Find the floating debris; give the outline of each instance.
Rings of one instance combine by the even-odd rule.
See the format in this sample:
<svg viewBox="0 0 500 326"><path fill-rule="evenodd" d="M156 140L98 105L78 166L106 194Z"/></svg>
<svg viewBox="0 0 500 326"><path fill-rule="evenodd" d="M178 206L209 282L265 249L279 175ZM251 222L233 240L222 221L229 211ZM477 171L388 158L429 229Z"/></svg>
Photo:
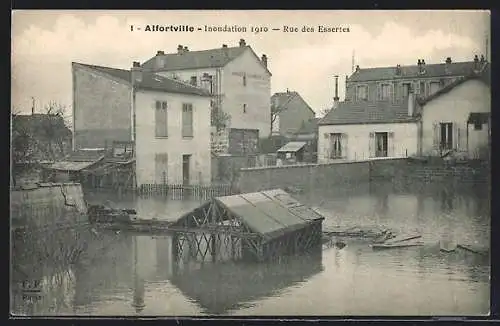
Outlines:
<svg viewBox="0 0 500 326"><path fill-rule="evenodd" d="M462 244L457 244L457 248L459 248L466 251L481 255L482 256L488 256L489 252L488 250L484 248L480 248L472 245Z"/></svg>
<svg viewBox="0 0 500 326"><path fill-rule="evenodd" d="M375 244L369 245L374 249L385 249L400 248L411 247L422 246L425 244L421 241L413 241L409 240L411 241L402 241L394 243L389 243Z"/></svg>
<svg viewBox="0 0 500 326"><path fill-rule="evenodd" d="M440 246L440 251L447 252L453 252L457 249L457 245L455 242L451 241L449 241L441 240L439 244Z"/></svg>

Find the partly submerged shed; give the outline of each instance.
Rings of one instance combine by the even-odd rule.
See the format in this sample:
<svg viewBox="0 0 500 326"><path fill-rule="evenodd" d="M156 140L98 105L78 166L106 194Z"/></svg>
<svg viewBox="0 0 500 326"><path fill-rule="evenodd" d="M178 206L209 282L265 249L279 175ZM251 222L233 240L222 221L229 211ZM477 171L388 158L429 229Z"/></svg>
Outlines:
<svg viewBox="0 0 500 326"><path fill-rule="evenodd" d="M171 225L171 230L177 234L191 235L196 234L196 242L189 245L191 249L194 244L199 252L205 254L209 251L213 258L218 255L217 251L223 250L224 243L231 243L230 248L234 259L257 260L261 261L284 255L304 252L314 248L321 248L322 224L324 217L312 209L303 205L293 198L286 191L279 189L221 197L216 197L183 216ZM179 242L175 247L177 251L175 256L180 256L183 247ZM206 244L202 243L205 238ZM209 235L208 240L205 235Z"/></svg>

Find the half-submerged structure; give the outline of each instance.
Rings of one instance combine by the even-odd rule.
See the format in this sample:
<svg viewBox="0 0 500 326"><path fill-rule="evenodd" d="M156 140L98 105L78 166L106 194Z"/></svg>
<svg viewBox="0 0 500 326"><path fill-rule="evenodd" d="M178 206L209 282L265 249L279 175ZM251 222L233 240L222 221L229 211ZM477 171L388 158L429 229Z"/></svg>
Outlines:
<svg viewBox="0 0 500 326"><path fill-rule="evenodd" d="M317 248L321 251L322 237L322 223L325 218L312 209L303 205L293 198L286 191L279 189L221 197L216 197L183 216L169 227L173 234L173 253L176 260L200 261L213 260L211 261L237 260L266 261L286 255L303 253Z"/></svg>

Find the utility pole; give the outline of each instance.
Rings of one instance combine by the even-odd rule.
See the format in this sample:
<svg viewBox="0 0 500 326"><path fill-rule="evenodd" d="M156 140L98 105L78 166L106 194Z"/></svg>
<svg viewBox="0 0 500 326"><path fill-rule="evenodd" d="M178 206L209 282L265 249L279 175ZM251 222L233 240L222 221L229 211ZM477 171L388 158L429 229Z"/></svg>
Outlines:
<svg viewBox="0 0 500 326"><path fill-rule="evenodd" d="M34 115L35 111L35 99L34 97L30 97L32 98L32 103L31 114Z"/></svg>

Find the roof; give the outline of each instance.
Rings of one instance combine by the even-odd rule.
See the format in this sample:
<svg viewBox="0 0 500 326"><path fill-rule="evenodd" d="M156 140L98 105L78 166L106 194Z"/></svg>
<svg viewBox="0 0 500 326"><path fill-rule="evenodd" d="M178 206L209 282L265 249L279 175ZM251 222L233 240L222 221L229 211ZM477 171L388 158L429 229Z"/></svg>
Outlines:
<svg viewBox="0 0 500 326"><path fill-rule="evenodd" d="M276 151L279 152L296 152L303 148L306 144L306 142L290 142L288 143Z"/></svg>
<svg viewBox="0 0 500 326"><path fill-rule="evenodd" d="M285 233L305 227L312 221L325 218L315 211L299 203L283 190L279 189L228 196L215 198L216 202L221 204L234 215L240 218L245 225L252 231L268 239L278 237Z"/></svg>
<svg viewBox="0 0 500 326"><path fill-rule="evenodd" d="M488 112L473 112L469 115L467 123L469 124L473 124L477 123L484 124L488 123L490 118L490 113Z"/></svg>
<svg viewBox="0 0 500 326"><path fill-rule="evenodd" d="M330 111L319 121L318 125L331 125L354 124L383 123L397 123L412 122L416 120L416 118L408 115L408 100L395 103L390 101L372 101L368 102L364 101L355 101L357 102L348 101L340 102L338 107Z"/></svg>
<svg viewBox="0 0 500 326"><path fill-rule="evenodd" d="M418 65L401 66L401 75L396 75L396 66L386 67L380 67L359 69L359 70L355 72L349 77L348 82L376 81L379 80L406 79L439 77L452 76L464 76L470 74L474 67L474 61L469 61L467 62L453 62L448 65L444 63L436 64L425 64L425 74L420 74Z"/></svg>
<svg viewBox="0 0 500 326"><path fill-rule="evenodd" d="M190 50L181 54L177 53L169 53L161 55L165 60L165 66L159 69L155 68L155 62L157 55L144 62L142 66L143 68L158 71L173 71L193 69L212 68L218 68L223 67L249 49L254 53L250 46L243 46L211 49L196 51L192 51ZM263 65L262 66L270 73L269 70ZM256 54L256 59L260 61Z"/></svg>
<svg viewBox="0 0 500 326"><path fill-rule="evenodd" d="M300 128L295 134L307 134L316 133L318 130L318 123L320 119L321 118L313 118L303 122L302 126Z"/></svg>
<svg viewBox="0 0 500 326"><path fill-rule="evenodd" d="M277 112L279 112L286 108L287 104L289 104L293 99L297 98L301 99L307 109L309 109L314 115L315 113L314 111L301 96L298 92L294 91L288 91L288 90L285 92L278 92L272 95L271 98L271 102L274 107L275 107Z"/></svg>
<svg viewBox="0 0 500 326"><path fill-rule="evenodd" d="M96 162L92 161L82 162L68 161L61 161L53 164L46 168L51 170L68 171L79 171L89 167L90 166Z"/></svg>
<svg viewBox="0 0 500 326"><path fill-rule="evenodd" d="M136 84L137 87L142 89L162 91L171 93L175 93L204 96L211 96L208 91L191 85L187 83L158 75L152 72L143 71L142 80L141 82ZM87 68L95 70L121 80L127 83L131 84L131 71L127 70L108 67L76 63Z"/></svg>
<svg viewBox="0 0 500 326"><path fill-rule="evenodd" d="M460 78L447 85L431 95L423 99L419 100L419 105L423 105L442 95L447 93L453 89L467 81L474 80L482 80L485 84L490 85L491 81L491 69L489 64L484 66L482 70L478 73L470 72L467 75Z"/></svg>

